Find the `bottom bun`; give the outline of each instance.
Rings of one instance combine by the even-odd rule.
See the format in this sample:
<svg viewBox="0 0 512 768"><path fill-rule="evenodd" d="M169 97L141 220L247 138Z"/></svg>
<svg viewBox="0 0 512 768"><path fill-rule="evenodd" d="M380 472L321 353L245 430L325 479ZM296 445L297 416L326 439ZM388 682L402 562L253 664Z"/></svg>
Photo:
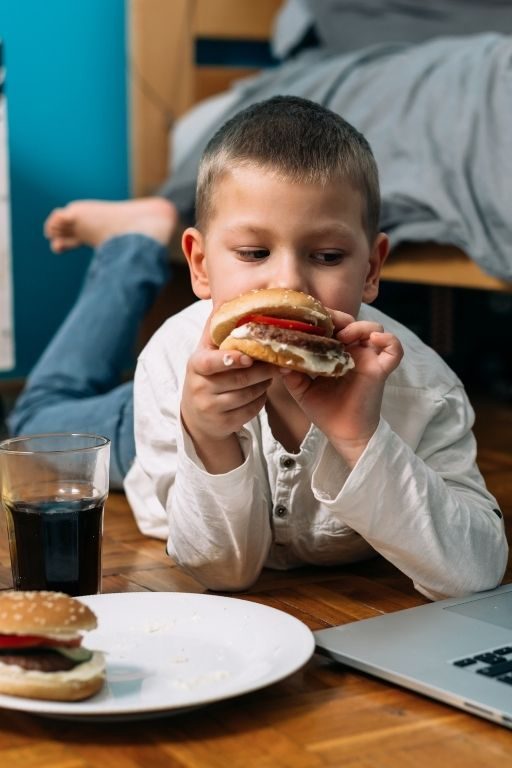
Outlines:
<svg viewBox="0 0 512 768"><path fill-rule="evenodd" d="M322 355L310 352L300 347L296 347L288 344L262 342L252 339L229 336L221 343L220 348L236 350L246 354L251 358L292 370L308 374L312 376L340 377L355 366L352 357L344 351Z"/></svg>
<svg viewBox="0 0 512 768"><path fill-rule="evenodd" d="M15 665L0 663L0 693L15 696L37 699L61 701L78 701L91 697L103 687L105 680L105 663L104 654L95 651L90 661L81 663L69 671L61 672L42 672L31 670L25 670Z"/></svg>

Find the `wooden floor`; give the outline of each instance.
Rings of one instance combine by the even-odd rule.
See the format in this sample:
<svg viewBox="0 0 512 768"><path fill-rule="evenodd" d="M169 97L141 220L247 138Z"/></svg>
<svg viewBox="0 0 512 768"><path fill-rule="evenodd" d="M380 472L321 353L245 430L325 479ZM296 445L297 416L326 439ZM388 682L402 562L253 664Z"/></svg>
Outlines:
<svg viewBox="0 0 512 768"><path fill-rule="evenodd" d="M512 733L501 726L334 663L316 653L304 667L286 679L258 691L170 717L130 723L63 722L2 709L0 713L0 765L39 768L88 768L104 765L114 768L142 768L148 766L177 768L425 768L435 766L478 768L497 765L512 766ZM315 630L426 603L403 574L379 557L372 562L325 569L307 567L286 572L265 571L254 586L239 597L283 610ZM103 593L162 591L197 592L204 589L166 556L162 542L144 537L138 532L123 494L110 494L105 517ZM480 465L489 487L501 505L512 541L512 406L499 406L480 400L476 404ZM11 578L4 520L0 514L0 589L10 588ZM511 558L505 582L512 582Z"/></svg>

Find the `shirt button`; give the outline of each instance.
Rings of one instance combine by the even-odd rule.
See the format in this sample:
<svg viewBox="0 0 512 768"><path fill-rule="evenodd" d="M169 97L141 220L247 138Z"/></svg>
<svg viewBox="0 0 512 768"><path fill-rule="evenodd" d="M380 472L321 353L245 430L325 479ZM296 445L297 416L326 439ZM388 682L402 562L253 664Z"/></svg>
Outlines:
<svg viewBox="0 0 512 768"><path fill-rule="evenodd" d="M274 510L274 513L276 517L283 518L288 514L288 511L286 507L282 505L277 505Z"/></svg>
<svg viewBox="0 0 512 768"><path fill-rule="evenodd" d="M286 469L290 469L295 466L295 461L292 457L284 455L283 454L280 458L280 464L282 468Z"/></svg>

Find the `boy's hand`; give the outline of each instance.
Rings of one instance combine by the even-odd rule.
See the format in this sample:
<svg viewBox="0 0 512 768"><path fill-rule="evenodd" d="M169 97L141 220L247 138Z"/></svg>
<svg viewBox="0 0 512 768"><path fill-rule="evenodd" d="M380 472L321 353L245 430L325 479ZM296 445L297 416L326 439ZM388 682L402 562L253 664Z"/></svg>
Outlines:
<svg viewBox="0 0 512 768"><path fill-rule="evenodd" d="M182 420L195 446L197 452L208 471L215 473L226 472L238 466L243 460L241 449L235 433L259 413L265 403L267 390L278 370L272 366L254 361L246 355L234 350L225 351L217 349L210 340L208 321L198 346L188 362L181 403Z"/></svg>
<svg viewBox="0 0 512 768"><path fill-rule="evenodd" d="M380 324L368 321L356 321L348 315L338 312L331 312L337 328L342 328L336 335L353 357L356 367L341 378L318 377L312 380L309 376L294 372L282 371L285 386L311 421L322 431L352 469L379 424L383 392L386 379L399 364L403 355L402 345L394 335L385 332Z"/></svg>

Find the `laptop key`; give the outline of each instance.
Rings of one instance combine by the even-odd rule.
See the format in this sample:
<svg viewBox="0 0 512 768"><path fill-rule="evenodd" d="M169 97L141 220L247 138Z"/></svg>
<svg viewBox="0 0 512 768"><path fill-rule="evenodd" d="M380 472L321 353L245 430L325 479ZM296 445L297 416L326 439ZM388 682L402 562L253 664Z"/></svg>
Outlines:
<svg viewBox="0 0 512 768"><path fill-rule="evenodd" d="M503 655L512 654L512 646L506 646L494 650L493 653L499 655Z"/></svg>
<svg viewBox="0 0 512 768"><path fill-rule="evenodd" d="M499 655L491 652L487 652L485 653L479 654L475 656L475 660L483 662L487 664L494 664L503 662L503 658Z"/></svg>
<svg viewBox="0 0 512 768"><path fill-rule="evenodd" d="M499 676L497 679L502 682L512 685L512 675L508 674L510 675Z"/></svg>
<svg viewBox="0 0 512 768"><path fill-rule="evenodd" d="M477 673L490 677L498 677L507 673L512 672L512 660L499 663L495 664L476 670Z"/></svg>
<svg viewBox="0 0 512 768"><path fill-rule="evenodd" d="M471 657L467 657L469 658L464 658L453 662L454 665L460 667L465 667L474 664L476 664L476 660Z"/></svg>

